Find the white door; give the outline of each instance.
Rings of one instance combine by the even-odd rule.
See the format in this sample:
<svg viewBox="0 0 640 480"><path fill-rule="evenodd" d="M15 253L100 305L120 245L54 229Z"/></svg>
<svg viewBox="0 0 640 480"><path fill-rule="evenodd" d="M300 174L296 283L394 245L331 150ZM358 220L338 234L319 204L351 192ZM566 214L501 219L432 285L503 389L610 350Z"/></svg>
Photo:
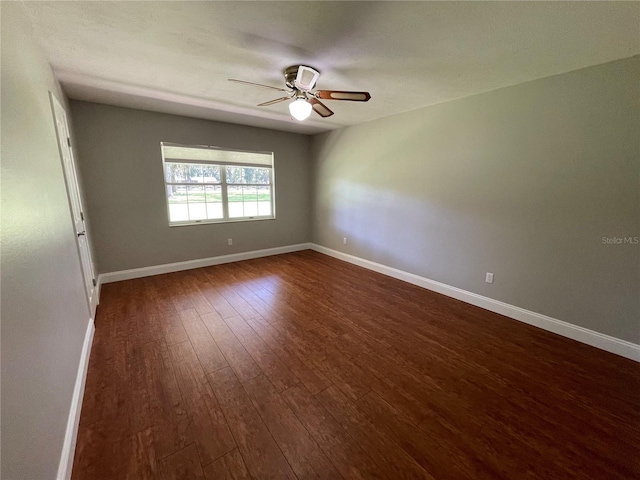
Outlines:
<svg viewBox="0 0 640 480"><path fill-rule="evenodd" d="M97 301L95 289L96 283L92 259L90 252L84 218L84 211L78 186L76 165L73 157L66 114L64 108L55 96L49 91L63 168L69 200L72 212L74 225L88 302L92 318L94 318Z"/></svg>

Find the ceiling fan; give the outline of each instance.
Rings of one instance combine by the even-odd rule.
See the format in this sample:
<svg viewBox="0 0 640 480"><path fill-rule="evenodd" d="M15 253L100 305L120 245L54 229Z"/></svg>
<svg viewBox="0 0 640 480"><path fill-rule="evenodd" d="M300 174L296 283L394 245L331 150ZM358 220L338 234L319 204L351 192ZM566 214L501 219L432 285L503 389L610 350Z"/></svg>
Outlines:
<svg viewBox="0 0 640 480"><path fill-rule="evenodd" d="M286 92L287 96L282 97L259 104L258 106L267 106L289 100L293 100L289 105L289 109L293 118L302 121L309 117L312 110L322 117L329 117L335 113L319 100L343 100L365 102L369 100L372 96L367 92L324 90L312 91L320 75L319 71L311 67L302 65L294 65L285 69L284 73L286 89L235 79L227 79L233 82L250 85Z"/></svg>

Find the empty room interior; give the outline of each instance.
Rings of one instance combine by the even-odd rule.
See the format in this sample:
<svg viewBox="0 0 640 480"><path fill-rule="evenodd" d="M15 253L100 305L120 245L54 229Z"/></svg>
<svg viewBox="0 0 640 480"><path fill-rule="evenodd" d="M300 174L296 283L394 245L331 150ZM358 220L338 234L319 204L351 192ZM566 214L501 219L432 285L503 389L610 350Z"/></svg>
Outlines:
<svg viewBox="0 0 640 480"><path fill-rule="evenodd" d="M6 480L219 479L639 479L640 471L640 2L380 2L5 1L1 2L1 477Z"/></svg>

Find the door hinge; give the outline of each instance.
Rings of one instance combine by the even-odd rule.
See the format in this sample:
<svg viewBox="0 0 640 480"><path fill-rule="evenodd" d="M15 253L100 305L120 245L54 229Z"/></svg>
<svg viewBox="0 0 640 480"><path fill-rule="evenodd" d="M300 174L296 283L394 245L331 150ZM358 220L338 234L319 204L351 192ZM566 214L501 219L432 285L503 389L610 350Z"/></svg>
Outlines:
<svg viewBox="0 0 640 480"><path fill-rule="evenodd" d="M84 217L83 212L80 212L81 220L84 221Z"/></svg>
<svg viewBox="0 0 640 480"><path fill-rule="evenodd" d="M93 286L95 287L97 284L95 277L94 279L92 279Z"/></svg>
<svg viewBox="0 0 640 480"><path fill-rule="evenodd" d="M67 143L69 147L71 147L70 138L71 137L67 137Z"/></svg>

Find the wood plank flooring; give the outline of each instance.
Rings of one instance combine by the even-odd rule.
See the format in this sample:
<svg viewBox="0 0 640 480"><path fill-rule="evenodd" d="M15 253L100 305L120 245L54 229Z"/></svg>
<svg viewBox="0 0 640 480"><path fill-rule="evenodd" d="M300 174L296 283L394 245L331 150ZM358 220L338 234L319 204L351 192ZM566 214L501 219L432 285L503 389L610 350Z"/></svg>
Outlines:
<svg viewBox="0 0 640 480"><path fill-rule="evenodd" d="M640 364L552 334L487 311L311 251L295 253L104 285L89 366L72 479L368 479L640 479Z"/></svg>

